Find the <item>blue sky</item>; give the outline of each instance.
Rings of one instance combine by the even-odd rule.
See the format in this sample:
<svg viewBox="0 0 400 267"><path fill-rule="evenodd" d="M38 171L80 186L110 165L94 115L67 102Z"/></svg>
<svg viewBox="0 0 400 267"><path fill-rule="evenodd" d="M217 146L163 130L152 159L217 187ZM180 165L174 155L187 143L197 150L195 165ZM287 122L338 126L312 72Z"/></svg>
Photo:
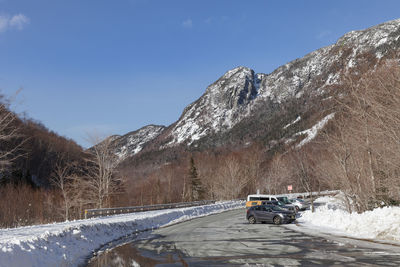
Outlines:
<svg viewBox="0 0 400 267"><path fill-rule="evenodd" d="M319 48L335 42L340 36L349 31L366 28L399 17L400 1L395 0L311 1L288 1L180 0L113 0L0 0L0 92L9 96L22 88L13 107L18 112L26 112L28 116L43 123L50 129L85 146L89 145L85 140L86 133L94 130L109 134L123 134L149 124L169 125L178 119L184 107L199 98L208 86L228 70L238 66L247 66L258 72L269 73L279 66Z"/></svg>

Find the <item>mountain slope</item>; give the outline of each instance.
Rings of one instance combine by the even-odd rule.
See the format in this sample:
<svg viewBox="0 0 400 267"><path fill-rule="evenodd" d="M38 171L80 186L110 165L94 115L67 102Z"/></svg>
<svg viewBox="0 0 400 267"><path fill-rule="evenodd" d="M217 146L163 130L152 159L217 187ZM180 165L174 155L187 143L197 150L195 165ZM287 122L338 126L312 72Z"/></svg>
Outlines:
<svg viewBox="0 0 400 267"><path fill-rule="evenodd" d="M169 146L185 142L189 144L198 139L211 133L229 129L246 115L246 109L251 102L257 97L260 83L264 74L255 74L253 70L245 67L239 67L229 71L213 84L208 87L204 95L197 101L185 108L181 117L173 128L170 135L173 139L166 145Z"/></svg>
<svg viewBox="0 0 400 267"><path fill-rule="evenodd" d="M238 67L229 71L207 88L205 92L198 100L186 107L178 121L166 128L159 129L156 136L147 142L141 153L152 153L180 147L190 150L200 146L205 149L227 145L243 145L258 139L268 142L282 138L301 138L294 133L308 130L323 117L327 115L320 103L331 94L340 90L340 86L345 75L362 71L360 66L367 66L372 69L383 60L394 58L399 59L400 37L400 19L375 26L365 30L349 32L339 39L336 43L310 53L303 57L290 62L278 68L270 74L257 73L246 67ZM133 144L128 152L119 152L125 155L137 155ZM295 124L285 127L297 118L301 118ZM125 146L122 141L121 147Z"/></svg>
<svg viewBox="0 0 400 267"><path fill-rule="evenodd" d="M159 135L165 128L165 126L152 125L148 125L138 130L134 131L122 136L112 136L113 140L111 145L115 148L115 152L120 159L124 159L129 156L132 156L136 154L141 151L146 144L151 141Z"/></svg>
<svg viewBox="0 0 400 267"><path fill-rule="evenodd" d="M361 31L353 31L343 36L333 45L319 49L301 58L288 63L280 67L270 74L257 74L251 69L244 67L240 67L230 70L214 83L207 88L205 94L198 100L187 107L180 118L174 125L166 138L170 139L165 146L171 146L182 143L191 144L195 141L210 134L229 130L239 122L262 109L268 109L271 102L279 104L291 98L298 98L306 93L313 95L322 95L330 86L340 84L341 77L348 71L369 60L372 66L398 49L400 41L400 20L395 20Z"/></svg>

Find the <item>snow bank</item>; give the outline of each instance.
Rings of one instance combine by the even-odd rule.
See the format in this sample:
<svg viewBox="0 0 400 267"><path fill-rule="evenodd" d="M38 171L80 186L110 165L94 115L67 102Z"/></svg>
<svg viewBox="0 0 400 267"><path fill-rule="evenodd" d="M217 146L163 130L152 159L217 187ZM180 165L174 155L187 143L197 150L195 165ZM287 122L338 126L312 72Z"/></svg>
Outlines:
<svg viewBox="0 0 400 267"><path fill-rule="evenodd" d="M222 212L228 210L244 207L244 202L240 201L232 201L228 202L222 202L210 205L195 207L135 213L68 222L0 230L0 267L25 266L76 266L85 262L86 257L107 243L139 231L153 229L194 218Z"/></svg>
<svg viewBox="0 0 400 267"><path fill-rule="evenodd" d="M377 208L371 211L367 211L361 214L347 212L339 199L335 197L321 197L323 198L318 198L316 202L321 204L321 206L317 207L314 213L308 210L302 214L298 221L301 224L322 227L324 231L334 230L337 234L338 231L349 236L360 238L385 240L400 241L400 207L389 207Z"/></svg>

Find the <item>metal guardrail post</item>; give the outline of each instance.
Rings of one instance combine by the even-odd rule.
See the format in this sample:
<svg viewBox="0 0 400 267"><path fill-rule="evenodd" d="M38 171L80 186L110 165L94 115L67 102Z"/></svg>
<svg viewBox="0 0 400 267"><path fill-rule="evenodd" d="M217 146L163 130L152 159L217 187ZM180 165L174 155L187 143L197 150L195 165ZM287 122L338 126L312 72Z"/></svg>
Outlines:
<svg viewBox="0 0 400 267"><path fill-rule="evenodd" d="M131 207L106 208L102 209L89 209L85 210L85 219L100 216L106 215L121 214L136 212L148 211L165 209L178 208L182 208L187 207L204 205L216 203L212 200L207 201L185 202L178 203L160 204L143 206Z"/></svg>

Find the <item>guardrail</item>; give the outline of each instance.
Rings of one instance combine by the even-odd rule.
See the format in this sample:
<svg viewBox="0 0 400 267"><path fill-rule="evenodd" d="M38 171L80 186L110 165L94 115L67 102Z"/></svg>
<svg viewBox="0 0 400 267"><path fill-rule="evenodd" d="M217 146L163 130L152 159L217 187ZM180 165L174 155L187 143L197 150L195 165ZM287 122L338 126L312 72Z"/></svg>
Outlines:
<svg viewBox="0 0 400 267"><path fill-rule="evenodd" d="M312 192L312 196L316 197L325 196L332 196L337 194L341 191L337 190L327 190L323 191L317 192ZM306 198L310 198L310 193L306 192L304 193L296 193L280 194L276 196L286 196L290 198L299 198L297 197Z"/></svg>
<svg viewBox="0 0 400 267"><path fill-rule="evenodd" d="M333 196L339 193L341 191L337 190L327 190L323 191L317 192L313 192L311 193L314 197L327 196ZM292 197L295 198L299 197L306 198L310 198L310 193L290 193L292 194L286 194L284 195Z"/></svg>
<svg viewBox="0 0 400 267"><path fill-rule="evenodd" d="M130 213L137 212L141 212L155 210L169 209L176 208L180 208L205 205L212 204L216 202L213 200L205 200L203 201L188 202L174 203L165 204L149 205L144 206L124 207L113 208L93 209L85 209L85 219L90 218L102 216L108 216L113 215Z"/></svg>

